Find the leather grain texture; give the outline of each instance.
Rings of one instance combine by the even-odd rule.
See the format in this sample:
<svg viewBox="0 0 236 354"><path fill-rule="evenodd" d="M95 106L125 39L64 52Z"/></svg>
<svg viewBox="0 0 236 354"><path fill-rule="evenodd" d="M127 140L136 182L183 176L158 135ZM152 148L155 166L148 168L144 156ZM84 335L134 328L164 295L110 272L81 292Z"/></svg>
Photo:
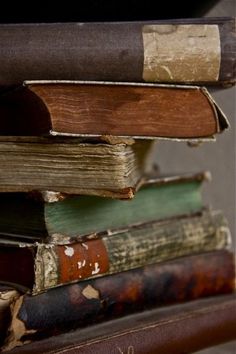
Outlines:
<svg viewBox="0 0 236 354"><path fill-rule="evenodd" d="M59 336L55 336L43 341L29 344L11 351L8 353L15 354L29 354L33 353L38 354L63 354L155 354L159 353L172 354L191 353L201 349L219 344L231 340L236 339L236 318L235 314L236 298L235 294L230 295L211 297L207 299L198 300L179 305L146 311L133 315L101 324L70 332Z"/></svg>
<svg viewBox="0 0 236 354"><path fill-rule="evenodd" d="M97 278L50 290L45 293L35 296L24 295L15 302L12 313L12 321L9 331L9 335L6 341L6 348L10 349L34 340L45 338L53 335L67 332L71 329L82 328L86 326L124 316L157 306L161 307L172 304L179 303L209 296L231 293L235 287L235 269L233 253L225 251L214 251L214 252L185 257L124 272L109 276Z"/></svg>

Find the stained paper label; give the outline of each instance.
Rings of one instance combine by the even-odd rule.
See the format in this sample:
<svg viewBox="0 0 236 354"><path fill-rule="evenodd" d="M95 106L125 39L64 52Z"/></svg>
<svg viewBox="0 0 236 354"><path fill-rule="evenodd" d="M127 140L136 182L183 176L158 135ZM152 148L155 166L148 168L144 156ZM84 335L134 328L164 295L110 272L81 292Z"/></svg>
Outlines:
<svg viewBox="0 0 236 354"><path fill-rule="evenodd" d="M96 239L88 241L82 243L78 242L66 245L47 245L43 244L37 246L37 253L35 261L35 285L33 291L34 294L48 289L49 288L89 278L102 274L107 273L109 269L109 257L105 245L101 239Z"/></svg>
<svg viewBox="0 0 236 354"><path fill-rule="evenodd" d="M143 79L148 82L204 82L217 81L219 76L221 55L220 38L219 29L217 25L145 25L142 30L144 51Z"/></svg>

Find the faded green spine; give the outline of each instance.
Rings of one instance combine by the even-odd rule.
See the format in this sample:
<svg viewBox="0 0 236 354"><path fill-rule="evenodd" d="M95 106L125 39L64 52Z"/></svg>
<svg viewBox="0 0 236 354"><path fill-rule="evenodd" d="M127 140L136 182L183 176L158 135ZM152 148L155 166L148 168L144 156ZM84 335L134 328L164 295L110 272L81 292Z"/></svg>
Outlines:
<svg viewBox="0 0 236 354"><path fill-rule="evenodd" d="M165 261L184 256L205 252L227 248L230 243L230 232L225 218L220 212L214 213L204 212L202 216L198 216L175 219L167 221L150 223L143 226L132 228L128 231L113 236L109 236L102 238L105 244L109 255L109 274L120 272L150 264Z"/></svg>
<svg viewBox="0 0 236 354"><path fill-rule="evenodd" d="M128 201L113 200L109 198L104 198L89 196L77 196L68 198L61 202L49 204L45 204L45 215L46 225L49 235L53 235L55 233L71 237L75 236L101 232L110 229L118 229L139 223L181 215L193 213L199 211L202 207L202 200L200 191L201 181L190 181L190 182L171 184L156 186L151 186L141 189L132 200Z"/></svg>

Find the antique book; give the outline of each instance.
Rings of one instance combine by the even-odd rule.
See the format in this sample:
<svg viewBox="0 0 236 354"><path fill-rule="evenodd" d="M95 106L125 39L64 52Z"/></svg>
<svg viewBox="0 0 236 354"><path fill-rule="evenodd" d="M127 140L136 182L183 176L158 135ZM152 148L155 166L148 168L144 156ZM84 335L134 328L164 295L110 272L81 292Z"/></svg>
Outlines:
<svg viewBox="0 0 236 354"><path fill-rule="evenodd" d="M159 353L172 354L192 353L196 351L221 344L236 339L236 323L235 308L236 298L235 294L228 294L208 297L180 304L161 307L143 311L116 319L93 325L83 328L79 328L69 332L44 339L40 341L36 340L31 343L19 346L6 353L13 354L95 354L144 354L155 354Z"/></svg>
<svg viewBox="0 0 236 354"><path fill-rule="evenodd" d="M44 243L40 244L14 243L0 239L0 283L12 284L20 288L31 291L36 294L51 288L70 283L117 273L155 263L197 253L213 251L219 249L228 249L231 245L231 237L227 222L221 212L206 212L188 217L173 218L162 221L156 221L126 228L114 234L105 233L96 238L72 243L68 245L59 245Z"/></svg>
<svg viewBox="0 0 236 354"><path fill-rule="evenodd" d="M1 47L0 58L0 86L20 84L26 79L35 80L64 80L133 81L189 83L235 83L235 23L233 18L192 18L186 19L156 21L92 23L4 24L0 26Z"/></svg>
<svg viewBox="0 0 236 354"><path fill-rule="evenodd" d="M10 349L28 342L68 331L71 329L76 328L126 315L156 306L162 306L213 295L231 293L235 288L235 267L233 253L224 250L194 255L148 266L110 276L85 281L75 284L53 289L37 296L22 295L12 307L12 321L9 330L9 334L4 347Z"/></svg>
<svg viewBox="0 0 236 354"><path fill-rule="evenodd" d="M102 139L107 136L117 137L148 138L163 138L189 140L208 140L229 126L226 118L205 87L191 86L113 82L77 81L28 81L23 85L3 93L0 96L0 135L61 135L85 137L96 137Z"/></svg>
<svg viewBox="0 0 236 354"><path fill-rule="evenodd" d="M55 243L69 243L75 240L84 239L85 235L96 237L100 232L106 231L110 233L118 231L129 226L166 218L175 216L187 215L200 211L203 207L202 195L201 191L202 183L210 178L210 174L207 172L195 174L160 177L146 180L141 184L135 197L128 202L110 198L103 198L96 196L67 195L48 191L43 192L21 193L0 193L0 237L4 234L4 238L10 240L30 242L41 241L47 241Z"/></svg>
<svg viewBox="0 0 236 354"><path fill-rule="evenodd" d="M135 143L129 145L124 143L117 144L83 143L76 139L72 138L59 139L38 137L2 137L0 140L0 163L1 167L0 180L0 192L26 192L34 190L62 192L74 194L80 194L106 196L118 198L132 198L136 188L145 172L146 162L149 159L151 150L151 141L143 141Z"/></svg>

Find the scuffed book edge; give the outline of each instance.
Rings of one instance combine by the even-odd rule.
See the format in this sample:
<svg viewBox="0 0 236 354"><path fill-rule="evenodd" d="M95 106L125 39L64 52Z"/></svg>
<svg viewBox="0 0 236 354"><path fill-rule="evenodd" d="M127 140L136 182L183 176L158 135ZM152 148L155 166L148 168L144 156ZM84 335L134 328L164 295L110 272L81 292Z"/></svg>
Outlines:
<svg viewBox="0 0 236 354"><path fill-rule="evenodd" d="M150 185L155 185L157 186L165 184L188 182L189 181L197 181L201 182L206 181L211 181L211 174L208 170L207 171L194 174L187 174L180 176L155 176L147 175L149 176L144 176L138 181L134 187L129 187L122 190L116 191L97 189L96 190L90 189L82 189L75 195L92 195L111 198L120 199L132 199L137 192L143 187ZM72 193L67 193L49 190L32 190L34 191L28 192L31 197L37 200L42 201L48 203L53 203L61 201L76 194Z"/></svg>
<svg viewBox="0 0 236 354"><path fill-rule="evenodd" d="M58 257L54 250L54 246L58 246L60 245L46 244L38 244L35 260L35 279L33 287L31 291L31 295L37 295L51 289L63 286L65 284L58 283L57 279L58 275L58 261L55 261ZM212 224L215 229L215 239L214 250L226 250L230 251L232 246L232 239L230 229L229 230L227 219L223 217L221 226ZM202 210L202 214L201 212L190 215L185 215L175 218L170 218L158 221L158 227L164 227L170 223L181 221L187 222L189 218L202 217L209 214L211 218L218 215L222 215L222 211L212 211ZM89 280L109 275L116 274L116 271L110 269L111 266L108 252L107 254L108 268L103 272L97 272L82 278L83 279L78 278L67 283L69 284L76 283L81 280ZM96 238L99 241L104 242L103 238L112 236L116 237L118 234L122 234L126 232L127 228L121 228L123 229L117 230L113 233L105 232ZM141 228L145 230L145 225L152 225L152 222L148 223L142 223L138 225L133 225L127 230L129 231ZM70 258L74 250L70 245L64 245L65 249L64 253ZM171 258L166 258L163 260L156 260L146 264L150 264L164 262L171 260ZM73 244L79 243L86 248L88 247L86 243L74 240ZM130 267L118 271L134 270L137 266L133 268ZM104 263L106 263L106 252L102 256L104 259ZM42 282L42 274L44 272L44 279ZM94 260L95 269L96 271L96 263ZM213 251L212 248L207 251ZM181 257L185 257L182 254Z"/></svg>
<svg viewBox="0 0 236 354"><path fill-rule="evenodd" d="M18 346L22 346L23 344L27 344L31 342L30 340L22 341L22 337L27 333L29 334L34 333L37 331L35 330L28 330L25 326L24 322L18 319L18 312L20 311L24 298L25 297L21 296L18 298L12 303L11 308L11 321L10 325L8 329L8 334L3 347L1 349L0 347L0 352L3 352L8 351Z"/></svg>
<svg viewBox="0 0 236 354"><path fill-rule="evenodd" d="M212 211L206 208L202 208L199 212L176 216L160 220L141 223L117 229L113 231L107 230L96 235L92 234L88 235L85 239L75 238L70 242L64 241L60 243L56 242L44 243L39 243L15 242L14 247L35 249L34 266L35 277L32 287L28 288L17 283L4 282L3 284L13 287L24 293L32 295L38 295L51 289L56 288L86 280L98 278L117 273L117 270L110 270L109 258L109 254L105 252L102 256L108 261L104 260L105 266L104 271L93 273L82 278L78 276L78 278L65 283L57 282L58 276L58 272L60 268L60 262L58 263L60 257L57 253L55 247L60 246L65 246L64 252L66 256L70 258L75 252L72 244L79 244L88 249L87 241L96 240L104 245L103 240L112 236L115 237L120 233L121 237L123 233L130 232L140 229L145 231L145 228L154 224L156 225L156 228L165 228L165 226L177 222L183 222L187 225L188 220L198 218L202 222L201 218L209 217L211 219L219 216L223 218L219 226L213 222L212 226L214 230L214 238L215 242L212 249L212 247L204 252L210 252L214 250L226 250L230 251L232 247L232 239L227 220L223 215L221 211L217 210ZM148 264L160 263L172 260L173 254L172 257L168 257L163 259L156 259L155 262L147 263ZM121 269L120 272L137 268L137 264L134 268ZM190 254L181 254L181 258L184 257ZM7 245L3 239L2 246ZM102 249L100 248L99 254L101 254Z"/></svg>
<svg viewBox="0 0 236 354"><path fill-rule="evenodd" d="M202 91L208 99L210 104L212 105L212 109L214 110L216 118L217 117L219 118L215 121L218 123L217 126L217 132L220 133L226 129L230 128L230 125L228 120L226 116L213 98L210 94L208 90L204 87L201 88Z"/></svg>
<svg viewBox="0 0 236 354"><path fill-rule="evenodd" d="M164 84L152 83L144 83L122 82L100 81L93 81L71 80L26 80L23 84L24 87L35 84L64 84L77 85L75 84L84 85L97 85L128 86L132 86L151 87L180 89L183 90L187 89L200 90L207 98L214 112L215 117L217 126L217 133L219 133L230 127L226 116L212 97L206 87L202 87L193 85ZM178 141L198 143L215 140L215 136L212 136L200 138L172 138L157 136L158 137L142 136L120 136L116 137L92 134L85 134L65 133L57 132L51 129L49 134L53 136L65 136L90 138L98 138L104 141L108 140L109 143L116 143L116 141L121 142L132 144L133 139L149 139L153 140L154 139Z"/></svg>
<svg viewBox="0 0 236 354"><path fill-rule="evenodd" d="M11 317L12 307L16 301L20 296L20 294L15 288L10 286L9 287L5 284L3 285L2 286L0 282L0 346L5 339L8 329L9 324L10 326Z"/></svg>
<svg viewBox="0 0 236 354"><path fill-rule="evenodd" d="M135 187L130 187L118 192L102 190L93 191L97 195L107 197L115 197L119 196L121 200L122 199L130 199L135 196L133 195L137 192L143 187L150 185L155 185L157 186L165 184L180 183L194 181L200 181L198 182L208 181L208 182L212 180L211 174L208 170L203 172L186 174L179 176L167 176L147 175L142 177L137 183ZM58 202L63 200L66 198L71 196L71 194L59 192L51 191L34 191L31 193L33 197L48 203ZM88 195L92 194L88 189Z"/></svg>
<svg viewBox="0 0 236 354"><path fill-rule="evenodd" d="M27 329L23 321L18 319L18 315L24 301L24 294L13 301L11 308L11 323L8 329L8 334L5 340L4 344L2 348L0 348L0 352L7 352L11 350L16 347L20 347L28 344L32 342L31 340L25 340L24 337L26 335L33 334L37 332L37 330ZM206 302L210 301L214 298L214 303L210 307L206 304L206 308L196 309L197 316L212 312L214 306L214 312L219 309L217 302L222 298L229 297L233 298L231 302L231 307L235 306L236 286L235 282L232 286L231 293L226 295L222 294L216 295L209 299L209 298L196 299L186 303L185 302L184 307L188 307L192 308L192 305L199 302ZM97 299L99 295L98 290L89 285L86 287L87 293L83 295L89 299ZM175 309L184 305L178 304L173 304L160 308L156 307L157 310L162 312L169 308ZM177 310L177 314L173 313L175 320L181 320L185 318L185 314L180 316ZM166 323L170 323L168 318L166 322L165 316L163 320L162 317L160 323L158 322L157 327ZM106 327L111 321L105 322L97 325L105 326ZM83 330L82 328L75 328L72 333ZM126 316L122 316L122 318L118 319L112 320L112 322L117 321L121 321ZM123 330L115 334L115 337L121 335L122 335ZM190 315L188 310L186 318L192 317L192 310ZM137 316L137 312L136 314L129 314L129 316ZM109 338L107 335L103 337L103 340ZM149 328L153 327L154 323L153 322ZM226 309L224 304L222 310ZM45 340L49 340L50 341L52 337ZM155 312L155 309L150 310ZM65 332L63 336L67 335ZM135 322L137 326L138 322ZM137 328L140 328L139 324ZM131 332L128 333L132 333L132 329ZM195 308L194 311L195 314Z"/></svg>
<svg viewBox="0 0 236 354"><path fill-rule="evenodd" d="M204 317L208 320L214 314L219 312L226 314L222 323L222 316L218 316L222 325L226 328L229 323L232 331L222 331L214 319L210 321L211 329L216 330L216 328L223 334L223 338L216 335L213 336L214 342L210 342L211 346L225 342L236 338L234 330L236 323L235 317L233 315L236 298L236 293L231 294L215 296L208 298L198 299L185 303L147 310L138 313L90 326L86 328L79 328L67 333L62 334L56 337L50 337L42 341L34 341L31 345L25 347L23 342L19 344L23 347L19 348L21 354L25 354L24 349L28 353L34 352L39 343L41 346L40 354L45 350L50 354L54 348L56 353L67 353L67 349L71 354L73 350L82 350L87 348L91 351L94 345L97 350L99 344L99 349L103 348L104 342L109 343L112 349L115 344L119 351L119 343L125 343L132 338L140 338L140 334L144 332L148 335L151 331L155 331L156 336L163 327L168 335L167 340L172 337L172 330L177 324L180 329L184 325L186 325L186 321L195 321L199 322L199 316L202 320ZM195 341L190 340L191 343L195 342L194 346L199 345L198 350L203 349L205 343L201 344L199 340ZM198 326L193 326L197 338L201 337ZM138 342L134 342L134 346L131 345L127 348L136 348ZM176 340L179 344L178 335ZM191 339L193 339L191 331Z"/></svg>
<svg viewBox="0 0 236 354"><path fill-rule="evenodd" d="M71 187L71 186L64 185L53 191L55 193L59 193L57 198L63 199L62 195L88 195L118 199L132 199L137 189L136 187L142 177L147 174L147 172L150 168L154 151L155 141L147 140L136 142L134 140L128 139L128 144L120 141L115 143L110 144L96 141L90 142L88 140L81 142L81 139L73 138L58 138L56 142L68 144L72 143L79 144L84 147L88 146L92 146L96 149L98 147L105 147L109 149L113 149L119 151L124 151L129 148L132 152L133 158L133 164L135 164L136 170L131 169L131 173L124 173L122 176L123 180L121 185L106 188L106 186L100 187L99 185L89 189L86 185L75 186ZM37 143L42 144L47 143L52 144L56 141L48 136L0 136L0 143L28 143L32 144ZM21 184L21 188L20 193L35 193L35 195L48 190L48 188L35 187L33 183L30 185ZM11 193L19 192L19 185L11 185L8 189L8 185L0 186L0 192L13 192ZM120 166L128 167L127 162L121 159L120 162ZM108 136L106 136L106 140L113 139Z"/></svg>
<svg viewBox="0 0 236 354"><path fill-rule="evenodd" d="M65 192L61 191L45 190L38 190L32 189L20 193L26 193L30 195L33 199L41 201L48 203L52 203L61 201L72 196L87 195L118 199L123 200L128 199L132 199L139 190L143 187L150 185L158 185L174 183L181 183L185 181L197 181L201 182L206 181L211 181L211 173L207 171L193 174L186 174L179 176L161 176L158 171L154 171L153 173L145 174L140 178L134 186L127 187L123 189L117 190L93 189L88 189L84 188L78 189L76 193L73 191L69 191ZM18 193L18 190L14 191ZM6 190L3 192L7 192Z"/></svg>
<svg viewBox="0 0 236 354"><path fill-rule="evenodd" d="M79 243L83 244L85 242L98 239L102 237L108 237L119 234L127 232L131 229L141 228L150 225L154 223L160 225L175 221L192 217L200 217L207 213L213 215L222 212L219 210L212 210L209 206L205 206L198 210L198 211L186 213L184 214L171 216L167 218L162 218L155 220L140 222L138 222L124 226L112 229L107 229L102 231L74 236L68 236L64 234L59 233L55 233L46 238L42 241L41 239L30 241L30 237L24 239L22 235L9 234L5 233L0 234L0 246L10 246L22 248L27 247L31 248L43 245L50 249L51 247L58 246L69 246L70 244ZM15 284L8 282L4 282L3 285L11 286L17 287L19 291L28 292L29 289L23 286ZM227 244L231 245L231 236L229 231L228 234L229 234ZM0 284L1 286L1 279Z"/></svg>
<svg viewBox="0 0 236 354"><path fill-rule="evenodd" d="M150 186L155 186L157 187L163 185L184 183L187 182L197 182L201 185L203 182L207 182L211 181L211 176L210 172L206 171L193 174L188 174L168 176L159 176L155 173L153 176L149 175L140 179L136 186L136 189L130 188L133 194L143 188ZM60 192L52 191L45 191L35 190L24 194L28 194L28 197L31 198L37 202L44 203L56 203L75 196L75 194L68 194ZM51 243L58 244L75 242L75 240L80 241L88 240L97 238L100 235L104 233L110 234L117 233L117 231L113 229L111 230L86 235L82 235L82 234L72 238L64 234L56 233L51 235L44 239L44 241L48 240ZM0 244L14 244L24 242L29 245L32 244L32 239L30 236L14 233L15 234L3 232L5 233L0 233ZM34 242L39 242L39 244L42 240L39 236L34 238ZM210 207L205 207L201 210L206 210ZM124 197L120 200L125 200ZM120 232L119 228L118 232Z"/></svg>

